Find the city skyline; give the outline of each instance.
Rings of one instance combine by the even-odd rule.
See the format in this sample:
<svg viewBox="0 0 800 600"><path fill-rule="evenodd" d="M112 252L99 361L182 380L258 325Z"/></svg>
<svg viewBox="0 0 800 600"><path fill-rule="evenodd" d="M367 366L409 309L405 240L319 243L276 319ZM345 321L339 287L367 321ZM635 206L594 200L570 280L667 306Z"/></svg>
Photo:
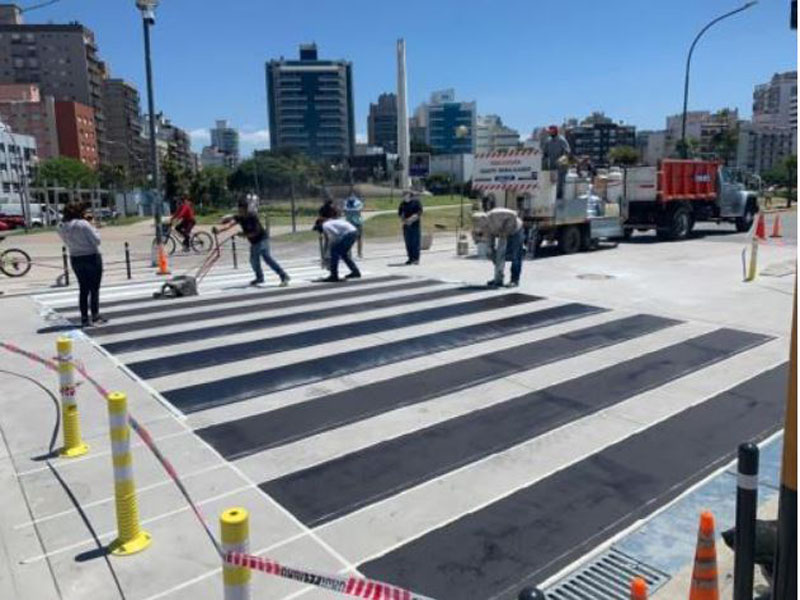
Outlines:
<svg viewBox="0 0 800 600"><path fill-rule="evenodd" d="M596 110L642 129L663 129L665 117L680 111L685 54L692 37L709 19L739 5L725 1L708 2L698 9L696 3L683 0L660 5L622 0L602 5L578 1L570 14L554 5L538 6L511 0L499 6L477 1L464 10L463 3L444 0L432 6L411 1L403 13L383 18L373 5L351 2L344 13L322 2L304 2L281 8L281 27L272 28L267 40L259 33L264 19L272 18L275 6L244 2L227 6L224 21L212 6L190 7L188 0L175 0L159 5L153 39L157 107L191 133L195 152L209 143L208 123L224 118L240 131L243 157L268 144L268 134L263 69L268 59L293 56L299 43L316 41L330 58L353 62L357 141L366 141L368 107L381 93L394 91L394 43L401 36L408 44L409 105L412 110L434 90L453 87L461 99L477 102L478 115L499 114L505 123L527 137L532 128L572 117L581 118ZM737 107L742 118L750 118L753 86L768 81L774 73L796 69L796 36L788 27L789 2L763 2L707 32L693 57L689 110ZM27 23L79 21L96 33L101 56L110 64L112 76L127 79L144 90L139 19L133 2L116 4L100 13L92 3L69 0L24 15ZM509 29L509 15L514 23L531 23L527 28ZM730 77L734 60L738 76Z"/></svg>

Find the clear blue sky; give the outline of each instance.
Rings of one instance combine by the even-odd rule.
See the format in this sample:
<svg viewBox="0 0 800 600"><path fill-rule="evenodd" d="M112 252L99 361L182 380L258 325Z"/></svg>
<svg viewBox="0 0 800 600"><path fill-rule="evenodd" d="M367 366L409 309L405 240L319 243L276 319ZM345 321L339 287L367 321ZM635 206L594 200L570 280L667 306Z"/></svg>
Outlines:
<svg viewBox="0 0 800 600"><path fill-rule="evenodd" d="M154 62L157 108L193 134L196 150L208 141L203 132L218 118L226 118L242 131L244 153L266 145L267 123L264 62L280 55L295 57L300 42L316 41L322 58L346 58L354 63L356 133L365 135L369 102L395 87L395 41L400 36L407 40L409 99L411 110L434 90L455 87L458 99L477 100L479 114L498 114L526 137L532 128L598 110L643 129L663 128L665 115L680 112L685 56L692 38L707 21L742 4L742 0L436 0L393 2L374 0L162 0L154 33ZM742 117L750 116L753 85L768 80L774 72L797 69L796 33L789 29L789 0L762 0L758 5L718 24L706 33L694 53L689 109L739 108ZM134 82L144 94L141 22L133 0L62 0L58 4L27 13L26 23L80 21L95 31L102 57L109 63L113 75Z"/></svg>

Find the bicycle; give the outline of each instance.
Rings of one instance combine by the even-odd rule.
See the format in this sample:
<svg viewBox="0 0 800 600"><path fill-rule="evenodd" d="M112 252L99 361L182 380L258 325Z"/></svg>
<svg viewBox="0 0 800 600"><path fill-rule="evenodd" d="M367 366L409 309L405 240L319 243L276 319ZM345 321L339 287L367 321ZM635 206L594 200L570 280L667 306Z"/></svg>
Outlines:
<svg viewBox="0 0 800 600"><path fill-rule="evenodd" d="M202 231L194 231L190 237L190 246L193 251L199 254L207 254L214 246L214 241L212 236L208 232ZM182 236L174 231L171 225L165 223L162 227L162 242L167 253L170 255L174 254L179 245L183 248L183 240ZM152 244L155 247L157 242L154 237Z"/></svg>
<svg viewBox="0 0 800 600"><path fill-rule="evenodd" d="M30 257L27 252L18 248L10 248L0 253L0 272L11 278L21 277L27 274L30 270L32 266L32 262ZM6 239L0 235L0 242Z"/></svg>

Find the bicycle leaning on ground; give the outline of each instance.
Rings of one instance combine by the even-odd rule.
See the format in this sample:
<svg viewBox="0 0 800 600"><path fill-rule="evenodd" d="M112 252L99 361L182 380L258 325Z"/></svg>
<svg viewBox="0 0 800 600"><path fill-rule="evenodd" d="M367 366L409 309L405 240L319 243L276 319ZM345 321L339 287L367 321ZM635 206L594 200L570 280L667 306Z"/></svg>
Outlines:
<svg viewBox="0 0 800 600"><path fill-rule="evenodd" d="M24 250L17 248L10 248L0 253L0 272L9 277L21 277L25 275L30 271L32 264L31 258ZM0 243L6 238L0 235Z"/></svg>
<svg viewBox="0 0 800 600"><path fill-rule="evenodd" d="M196 231L191 234L190 239L190 246L193 251L200 254L207 254L214 246L214 240L210 233L203 231ZM170 255L174 254L177 248L183 246L183 238L169 225L165 223L162 227L162 242L167 253ZM151 245L156 246L156 239L154 238Z"/></svg>

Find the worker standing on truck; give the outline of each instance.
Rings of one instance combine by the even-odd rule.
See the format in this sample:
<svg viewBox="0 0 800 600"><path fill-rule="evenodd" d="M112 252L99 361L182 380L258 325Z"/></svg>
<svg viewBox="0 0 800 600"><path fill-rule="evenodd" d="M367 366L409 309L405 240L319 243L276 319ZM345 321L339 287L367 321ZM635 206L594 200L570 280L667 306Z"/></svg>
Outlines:
<svg viewBox="0 0 800 600"><path fill-rule="evenodd" d="M489 287L498 288L503 286L505 263L508 259L511 263L510 281L507 287L518 287L522 268L524 231L522 221L513 210L501 207L492 209L487 213L474 213L473 218L473 230L476 235L476 239L487 242L489 250L488 257L495 262L494 278L487 283Z"/></svg>
<svg viewBox="0 0 800 600"><path fill-rule="evenodd" d="M542 168L550 171L550 181L557 184L557 198L562 198L567 169L566 158L570 155L571 151L569 144L565 137L559 134L558 126L552 124L548 129L548 136L542 146Z"/></svg>

